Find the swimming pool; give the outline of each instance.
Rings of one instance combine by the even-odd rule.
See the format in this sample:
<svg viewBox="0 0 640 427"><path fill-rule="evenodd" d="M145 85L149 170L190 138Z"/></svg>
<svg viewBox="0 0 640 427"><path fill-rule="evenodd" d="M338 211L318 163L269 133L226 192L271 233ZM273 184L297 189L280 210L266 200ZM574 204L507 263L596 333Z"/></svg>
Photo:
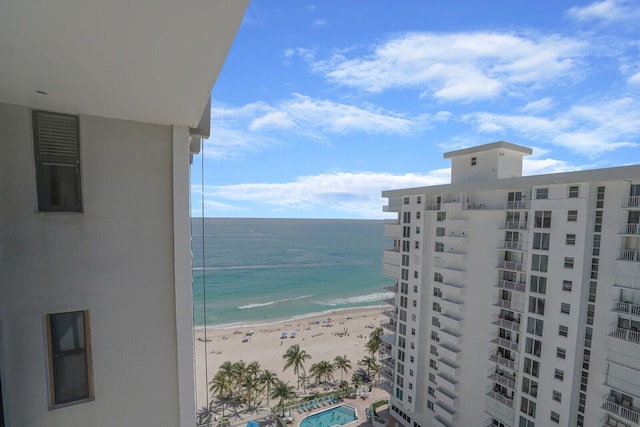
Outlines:
<svg viewBox="0 0 640 427"><path fill-rule="evenodd" d="M331 427L337 425L346 425L358 419L356 409L348 405L343 404L308 416L302 419L298 427Z"/></svg>

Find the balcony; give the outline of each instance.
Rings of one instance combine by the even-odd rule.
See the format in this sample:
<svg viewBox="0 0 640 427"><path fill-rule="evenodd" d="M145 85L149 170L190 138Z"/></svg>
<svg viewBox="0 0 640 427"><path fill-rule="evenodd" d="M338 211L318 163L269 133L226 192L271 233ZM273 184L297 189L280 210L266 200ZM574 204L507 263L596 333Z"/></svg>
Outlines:
<svg viewBox="0 0 640 427"><path fill-rule="evenodd" d="M387 370L386 369L384 370L379 371L379 375L383 378L385 379L393 382L394 378L394 376L393 371Z"/></svg>
<svg viewBox="0 0 640 427"><path fill-rule="evenodd" d="M605 417L600 420L600 426L603 427L633 427L629 424L623 422L607 414Z"/></svg>
<svg viewBox="0 0 640 427"><path fill-rule="evenodd" d="M387 356L393 357L392 345L387 345L383 343L379 348L379 352Z"/></svg>
<svg viewBox="0 0 640 427"><path fill-rule="evenodd" d="M394 295L393 297L383 298L380 301L388 305L396 307L396 299Z"/></svg>
<svg viewBox="0 0 640 427"><path fill-rule="evenodd" d="M399 288L397 282L396 283L391 285L383 286L383 289L390 292L397 293Z"/></svg>
<svg viewBox="0 0 640 427"><path fill-rule="evenodd" d="M399 279L401 274L401 270L400 265L394 265L385 263L384 262L383 267L382 275L385 277L393 279Z"/></svg>
<svg viewBox="0 0 640 427"><path fill-rule="evenodd" d="M451 330L456 330L462 327L463 318L459 316L450 312L444 312L446 313L441 313L440 318L441 328L445 328Z"/></svg>
<svg viewBox="0 0 640 427"><path fill-rule="evenodd" d="M633 370L640 371L640 354L633 356L613 350L609 348L607 353L606 360L607 361Z"/></svg>
<svg viewBox="0 0 640 427"><path fill-rule="evenodd" d="M616 251L616 257L615 259L619 261L636 262L640 262L640 250L622 249Z"/></svg>
<svg viewBox="0 0 640 427"><path fill-rule="evenodd" d="M622 328L614 324L610 326L609 335L611 337L622 340L637 344L640 344L640 332L634 330Z"/></svg>
<svg viewBox="0 0 640 427"><path fill-rule="evenodd" d="M447 281L442 282L440 287L449 295L451 295L457 297L462 297L464 290L464 286L460 284L454 282L450 280L445 280Z"/></svg>
<svg viewBox="0 0 640 427"><path fill-rule="evenodd" d="M451 361L457 361L460 357L460 351L454 346L447 342L441 341L439 344L439 354L441 358L448 359Z"/></svg>
<svg viewBox="0 0 640 427"><path fill-rule="evenodd" d="M382 380L384 381L379 381L377 384L377 386L381 388L385 391L390 394L393 394L393 382L388 380Z"/></svg>
<svg viewBox="0 0 640 427"><path fill-rule="evenodd" d="M380 360L381 365L389 370L393 371L395 368L395 361L394 359L389 357L390 358L384 358Z"/></svg>
<svg viewBox="0 0 640 427"><path fill-rule="evenodd" d="M499 223L498 227L499 229L514 230L527 230L528 228L528 223L523 221L504 221Z"/></svg>
<svg viewBox="0 0 640 427"><path fill-rule="evenodd" d="M640 224L636 223L627 223L622 226L619 234L624 235L640 235Z"/></svg>
<svg viewBox="0 0 640 427"><path fill-rule="evenodd" d="M631 406L631 402L628 400L622 400L618 403L613 395L606 395L603 401L602 409L614 415L625 419L634 423L640 423L640 410L636 408Z"/></svg>
<svg viewBox="0 0 640 427"><path fill-rule="evenodd" d="M521 327L521 323L514 318L509 318L503 316L499 314L493 317L492 325L495 325L505 329L508 329L514 331L519 332Z"/></svg>
<svg viewBox="0 0 640 427"><path fill-rule="evenodd" d="M394 345L395 343L396 334L394 333L390 334L382 335L380 337L383 343L386 343L390 345Z"/></svg>
<svg viewBox="0 0 640 427"><path fill-rule="evenodd" d="M631 276L621 275L617 274L615 277L615 281L614 286L622 288L636 290L640 290L640 278L636 276Z"/></svg>
<svg viewBox="0 0 640 427"><path fill-rule="evenodd" d="M491 336L492 339L489 341L492 343L500 346L504 348L512 351L519 352L519 343L510 340L499 336L498 333L493 333Z"/></svg>
<svg viewBox="0 0 640 427"><path fill-rule="evenodd" d="M630 397L633 396L633 400L640 401L640 385L635 382L633 378L619 378L608 373L609 374L605 374L603 384L626 395Z"/></svg>
<svg viewBox="0 0 640 427"><path fill-rule="evenodd" d="M502 279L498 279L497 278L495 287L502 289L513 291L521 292L525 292L526 290L526 283L518 282L511 281Z"/></svg>
<svg viewBox="0 0 640 427"><path fill-rule="evenodd" d="M631 209L640 209L640 196L628 196L623 198L621 205L622 208Z"/></svg>
<svg viewBox="0 0 640 427"><path fill-rule="evenodd" d="M495 297L493 303L494 306L523 313L524 311L524 303L520 302L516 302L509 300L505 300L499 297Z"/></svg>
<svg viewBox="0 0 640 427"><path fill-rule="evenodd" d="M456 378L458 374L459 365L455 362L447 358L441 357L438 360L438 370L444 374L448 375L452 378Z"/></svg>
<svg viewBox="0 0 640 427"><path fill-rule="evenodd" d="M461 338L462 338L461 334L457 333L456 331L445 328L441 328L439 334L440 338L443 342L447 342L453 345L453 346L457 346L460 345Z"/></svg>
<svg viewBox="0 0 640 427"><path fill-rule="evenodd" d="M514 402L513 398L511 398L497 391L493 391L493 387L490 387L488 392L486 394L488 397L512 409L514 408Z"/></svg>
<svg viewBox="0 0 640 427"><path fill-rule="evenodd" d="M514 370L518 370L519 368L519 364L517 360L513 360L502 357L502 355L498 352L494 353L490 353L489 360L500 365L508 368Z"/></svg>
<svg viewBox="0 0 640 427"><path fill-rule="evenodd" d="M498 249L513 250L523 251L527 250L527 243L525 242L511 241L498 241L497 244L496 248Z"/></svg>
<svg viewBox="0 0 640 427"><path fill-rule="evenodd" d="M382 312L382 314L390 319L397 320L398 320L398 314L397 309L395 310L386 310Z"/></svg>
<svg viewBox="0 0 640 427"><path fill-rule="evenodd" d="M483 202L479 201L468 201L466 204L466 209L469 210L523 210L530 209L529 202L525 201L487 201Z"/></svg>
<svg viewBox="0 0 640 427"><path fill-rule="evenodd" d="M451 407L455 407L458 403L458 399L456 395L450 393L445 389L439 386L435 388L438 392L438 396L437 398L442 401L446 404Z"/></svg>
<svg viewBox="0 0 640 427"><path fill-rule="evenodd" d="M496 268L512 271L524 271L526 268L526 263L522 262L510 261L499 260L496 264Z"/></svg>
<svg viewBox="0 0 640 427"><path fill-rule="evenodd" d="M382 328L390 332L395 333L396 331L396 322L394 321L390 321L392 322L381 322L380 325Z"/></svg>
<svg viewBox="0 0 640 427"><path fill-rule="evenodd" d="M632 316L640 317L640 305L627 302L617 301L619 300L613 300L611 306L611 311L618 313L631 315Z"/></svg>
<svg viewBox="0 0 640 427"><path fill-rule="evenodd" d="M444 402L437 400L435 406L436 416L447 421L448 425L455 425L457 420L457 413L455 409L451 408Z"/></svg>
<svg viewBox="0 0 640 427"><path fill-rule="evenodd" d="M493 367L489 369L487 375L490 380L495 382L512 390L516 391L516 385L515 376L509 375Z"/></svg>
<svg viewBox="0 0 640 427"><path fill-rule="evenodd" d="M436 210L441 210L441 204L437 203L430 203L432 204L427 204L424 206L425 210L431 211Z"/></svg>

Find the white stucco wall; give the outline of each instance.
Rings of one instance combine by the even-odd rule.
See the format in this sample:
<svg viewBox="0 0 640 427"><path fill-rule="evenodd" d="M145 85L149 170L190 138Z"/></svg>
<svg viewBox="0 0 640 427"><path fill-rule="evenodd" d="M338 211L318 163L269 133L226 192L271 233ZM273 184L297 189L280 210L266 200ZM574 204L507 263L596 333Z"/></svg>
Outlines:
<svg viewBox="0 0 640 427"><path fill-rule="evenodd" d="M83 203L84 213L38 213L29 108L0 103L0 192L3 202L0 206L0 322L2 328L0 370L7 426L137 426L180 425L175 276L174 263L174 190L179 187L174 180L174 131L172 127L80 115ZM46 348L43 317L45 313L89 309L96 400L55 410L48 410ZM188 141L184 135L185 156L188 160ZM189 286L176 292L191 295ZM183 274L188 255L181 260ZM182 365L191 366L192 360L182 361ZM184 188L188 192L188 172ZM188 397L183 408L190 408Z"/></svg>

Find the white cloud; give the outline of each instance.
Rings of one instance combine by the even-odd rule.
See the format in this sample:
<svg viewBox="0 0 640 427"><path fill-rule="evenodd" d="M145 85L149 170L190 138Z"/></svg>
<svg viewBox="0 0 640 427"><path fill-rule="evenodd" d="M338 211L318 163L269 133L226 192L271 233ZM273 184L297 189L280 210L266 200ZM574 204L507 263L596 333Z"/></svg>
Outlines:
<svg viewBox="0 0 640 427"><path fill-rule="evenodd" d="M640 84L640 72L637 72L637 73L631 76L628 80L629 83L634 84Z"/></svg>
<svg viewBox="0 0 640 427"><path fill-rule="evenodd" d="M434 115L433 119L436 121L447 121L451 118L452 114L451 112L447 111L439 111Z"/></svg>
<svg viewBox="0 0 640 427"><path fill-rule="evenodd" d="M563 160L549 158L541 159L535 159L525 158L523 161L523 175L535 175L564 172L576 170L580 170L578 167L574 166Z"/></svg>
<svg viewBox="0 0 640 427"><path fill-rule="evenodd" d="M205 186L204 194L207 200L215 200L218 204L222 200L228 201L222 206L234 206L244 203L264 203L275 209L304 209L309 210L331 208L337 212L351 215L356 214L365 218L382 218L382 207L387 201L381 197L381 191L390 189L434 185L448 183L450 179L450 169L433 170L427 174L412 174L394 175L387 173L363 172L332 172L309 176L302 176L291 182L281 183L251 183L220 186ZM201 191L199 186L196 191Z"/></svg>
<svg viewBox="0 0 640 427"><path fill-rule="evenodd" d="M263 102L250 103L240 107L233 107L220 104L213 105L211 110L212 122L208 150L204 152L208 157L227 158L240 155L244 152L259 151L272 144L281 144L297 139L313 140L322 142L326 141L326 135L356 133L394 135L405 135L418 132L428 126L430 117L426 115L410 117L381 109L370 105L359 106L312 98L295 93L291 98L274 105Z"/></svg>
<svg viewBox="0 0 640 427"><path fill-rule="evenodd" d="M616 21L624 19L629 19L638 15L638 8L635 9L628 5L628 1L614 0L606 0L595 2L583 7L572 7L567 11L568 16L578 21L589 21L598 20L608 22Z"/></svg>
<svg viewBox="0 0 640 427"><path fill-rule="evenodd" d="M586 44L582 41L554 36L531 36L492 32L471 32L467 33L409 33L394 37L373 47L371 54L359 57L349 58L344 54L337 54L329 59L320 61L309 60L313 71L324 74L326 78L335 83L371 92L378 92L392 88L418 88L422 97L431 96L443 101L464 101L493 98L505 92L506 87L522 85L538 85L561 79L572 78L577 64L584 52Z"/></svg>
<svg viewBox="0 0 640 427"><path fill-rule="evenodd" d="M551 98L547 97L538 100L527 103L522 109L523 112L530 113L534 114L543 112L548 110L553 107L553 102Z"/></svg>
<svg viewBox="0 0 640 427"><path fill-rule="evenodd" d="M318 28L325 27L327 24L326 20L322 19L320 19L315 21L314 21L312 25L313 28Z"/></svg>
<svg viewBox="0 0 640 427"><path fill-rule="evenodd" d="M591 104L576 105L552 117L544 117L529 115L504 115L489 113L477 113L463 116L463 120L474 122L478 131L485 132L497 132L509 130L515 131L530 139L539 140L568 148L575 152L595 158L605 153L624 147L634 147L638 145L638 134L640 134L640 103L635 99L626 97L613 100L607 100Z"/></svg>

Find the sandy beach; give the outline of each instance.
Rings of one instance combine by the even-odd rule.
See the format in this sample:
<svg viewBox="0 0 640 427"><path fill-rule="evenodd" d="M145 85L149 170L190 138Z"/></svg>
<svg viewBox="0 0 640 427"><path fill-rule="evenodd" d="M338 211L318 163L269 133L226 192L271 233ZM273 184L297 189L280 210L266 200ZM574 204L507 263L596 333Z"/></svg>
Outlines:
<svg viewBox="0 0 640 427"><path fill-rule="evenodd" d="M205 365L208 369L210 381L224 361L236 362L242 360L248 364L254 361L260 362L261 369L269 369L275 372L280 379L296 387L296 376L291 368L283 371L284 363L283 354L292 344L297 344L312 357L305 365L307 372L313 363L325 360L332 362L335 357L346 355L351 362L352 368L343 378L350 382L352 373L359 368L358 361L368 354L365 345L373 328L388 319L381 314L382 308L362 308L333 312L323 315L274 323L266 325L247 325L231 328L212 328L196 330L195 337L195 358L197 409L206 406L207 394ZM246 413L246 405L236 410L227 410L226 415L231 416L231 425L239 425L249 420L265 420L269 413L269 409L264 402L257 412ZM321 386L307 390L307 394L322 391ZM384 392L374 389L371 400L377 395L384 396ZM340 382L341 372L334 372L335 381ZM363 407L370 403L361 402L357 405ZM287 338L282 338L283 332L287 332ZM297 392L303 396L302 387ZM246 336L250 331L254 331L251 336ZM295 332L295 337L291 338L291 332ZM272 400L269 406L276 404Z"/></svg>

